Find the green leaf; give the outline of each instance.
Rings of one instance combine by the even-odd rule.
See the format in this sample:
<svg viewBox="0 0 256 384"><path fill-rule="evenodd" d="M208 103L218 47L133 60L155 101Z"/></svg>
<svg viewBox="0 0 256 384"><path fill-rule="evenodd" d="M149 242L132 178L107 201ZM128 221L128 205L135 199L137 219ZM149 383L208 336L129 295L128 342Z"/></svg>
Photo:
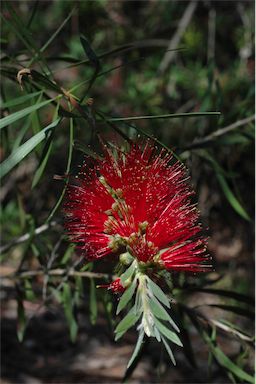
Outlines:
<svg viewBox="0 0 256 384"><path fill-rule="evenodd" d="M10 100L4 103L0 104L0 108L3 109L9 108L22 104L39 95L43 93L40 91L38 92L32 93L24 95L20 97L13 99Z"/></svg>
<svg viewBox="0 0 256 384"><path fill-rule="evenodd" d="M22 342L24 337L24 333L26 328L26 318L25 311L22 299L19 297L18 296L17 303L17 334L19 342Z"/></svg>
<svg viewBox="0 0 256 384"><path fill-rule="evenodd" d="M66 317L68 322L70 334L70 338L72 342L75 342L77 335L78 330L78 326L73 313L73 307L72 294L70 286L68 283L63 283L62 299L65 315Z"/></svg>
<svg viewBox="0 0 256 384"><path fill-rule="evenodd" d="M45 147L43 151L43 155L39 165L33 178L32 183L32 189L36 186L41 178L48 161L50 154L52 150L53 144L53 131L52 131L45 145Z"/></svg>
<svg viewBox="0 0 256 384"><path fill-rule="evenodd" d="M166 306L169 308L170 308L170 303L165 294L160 287L156 284L149 278L147 278L148 286L151 291L152 291L152 295L154 296L161 302Z"/></svg>
<svg viewBox="0 0 256 384"><path fill-rule="evenodd" d="M155 297L151 297L150 299L149 297L149 305L152 312L157 318L164 320L169 322L177 332L180 332L179 328L177 326L173 320L164 308L158 301Z"/></svg>
<svg viewBox="0 0 256 384"><path fill-rule="evenodd" d="M132 276L136 268L137 264L136 260L133 261L133 262L128 268L120 277L122 283L125 284L126 280L130 279Z"/></svg>
<svg viewBox="0 0 256 384"><path fill-rule="evenodd" d="M155 325L158 329L161 334L162 334L171 341L176 344L180 346L183 346L181 341L177 335L177 334L171 331L166 327L159 321L156 318L154 319Z"/></svg>
<svg viewBox="0 0 256 384"><path fill-rule="evenodd" d="M93 325L96 323L97 317L97 303L96 290L95 283L93 278L90 278L90 300L89 304L90 310L90 320Z"/></svg>
<svg viewBox="0 0 256 384"><path fill-rule="evenodd" d="M211 341L208 335L204 332L204 337L209 347L215 358L218 362L220 365L224 367L235 375L240 379L246 382L248 382L254 384L255 382L255 378L243 370L229 359L218 346L214 345Z"/></svg>
<svg viewBox="0 0 256 384"><path fill-rule="evenodd" d="M33 112L45 106L53 101L55 99L49 99L51 100L46 100L42 102L25 108L20 111L18 111L9 115L5 117L0 120L0 129L1 129L15 122Z"/></svg>
<svg viewBox="0 0 256 384"><path fill-rule="evenodd" d="M46 138L48 132L52 129L57 126L60 121L60 118L59 118L43 129L24 143L14 152L5 160L0 164L0 177L4 176L14 167L28 155L40 142Z"/></svg>
<svg viewBox="0 0 256 384"><path fill-rule="evenodd" d="M115 330L115 333L124 333L135 324L138 320L140 316L140 314L135 314L133 310L131 309L127 314L121 321L117 326ZM116 339L117 341L117 338Z"/></svg>
<svg viewBox="0 0 256 384"><path fill-rule="evenodd" d="M69 132L69 149L67 163L65 173L68 174L69 174L71 165L73 150L74 129L74 122L72 118L70 119ZM64 187L54 207L48 217L46 221L47 222L49 222L52 218L59 207L65 194L67 186L68 181L67 179Z"/></svg>
<svg viewBox="0 0 256 384"><path fill-rule="evenodd" d="M254 320L255 314L253 311L243 308L235 306L218 304L204 304L203 306L216 307L226 311L229 311L237 314L241 316L247 317ZM201 307L201 305L199 306L200 307Z"/></svg>
<svg viewBox="0 0 256 384"><path fill-rule="evenodd" d="M86 36L81 35L80 38L81 43L86 54L90 62L92 63L94 67L98 68L100 64L100 62L96 54L92 48L89 42L85 37Z"/></svg>
<svg viewBox="0 0 256 384"><path fill-rule="evenodd" d="M134 293L137 286L137 279L135 278L131 285L125 291L121 297L121 298L117 307L117 311L116 312L117 314L124 309L127 304L128 304L132 297Z"/></svg>
<svg viewBox="0 0 256 384"><path fill-rule="evenodd" d="M143 330L140 330L136 345L133 353L128 363L127 368L128 369L132 364L138 355L141 349L144 337L145 334Z"/></svg>
<svg viewBox="0 0 256 384"><path fill-rule="evenodd" d="M57 30L53 33L49 39L43 46L40 50L41 53L45 51L45 50L51 43L63 28L66 24L72 15L74 11L74 9L73 8L66 18L61 24Z"/></svg>
<svg viewBox="0 0 256 384"><path fill-rule="evenodd" d="M221 112L192 112L190 113L183 113L171 114L155 115L139 116L121 117L111 118L107 118L107 120L112 122L119 121L131 121L147 119L153 120L151 119L159 119L159 118L163 119L174 118L188 117L192 117L209 116L207 115L214 116L219 116Z"/></svg>
<svg viewBox="0 0 256 384"><path fill-rule="evenodd" d="M217 178L224 193L226 197L230 204L238 214L246 220L249 221L251 220L249 216L245 210L235 196L231 190L224 176L219 173L216 173Z"/></svg>
<svg viewBox="0 0 256 384"><path fill-rule="evenodd" d="M162 339L162 340L168 353L173 364L176 366L176 362L174 356L168 343L167 342L163 336Z"/></svg>
<svg viewBox="0 0 256 384"><path fill-rule="evenodd" d="M35 70L31 70L31 75L33 80L36 81L36 85L40 84L41 85L45 87L45 88L56 92L60 94L63 94L63 92L59 85L53 81L51 81L49 75L44 75L41 73Z"/></svg>
<svg viewBox="0 0 256 384"><path fill-rule="evenodd" d="M200 292L205 293L222 296L231 298L239 302L240 301L245 303L254 307L254 299L251 297L237 292L219 289L203 288L191 288L188 290L184 290L185 294L186 293L192 292L190 293L196 292Z"/></svg>
<svg viewBox="0 0 256 384"><path fill-rule="evenodd" d="M70 259L74 251L75 245L73 244L69 244L65 252L64 253L63 257L61 258L60 263L61 264L63 265L64 264L65 266Z"/></svg>
<svg viewBox="0 0 256 384"><path fill-rule="evenodd" d="M31 282L27 279L25 279L24 284L25 292L25 296L26 300L31 301L35 300L36 298L35 294L32 287Z"/></svg>

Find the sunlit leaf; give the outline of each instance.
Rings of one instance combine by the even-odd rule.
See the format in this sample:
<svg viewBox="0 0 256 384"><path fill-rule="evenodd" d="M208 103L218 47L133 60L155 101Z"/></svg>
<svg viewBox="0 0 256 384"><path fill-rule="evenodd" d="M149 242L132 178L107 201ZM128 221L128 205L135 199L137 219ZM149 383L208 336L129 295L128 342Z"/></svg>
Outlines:
<svg viewBox="0 0 256 384"><path fill-rule="evenodd" d="M42 102L25 108L20 111L15 112L5 117L0 120L0 129L1 129L13 123L35 111L45 106L53 101L55 99L49 99L51 100L46 100Z"/></svg>
<svg viewBox="0 0 256 384"><path fill-rule="evenodd" d="M0 177L2 177L6 175L9 171L19 163L42 141L47 137L47 133L57 126L61 119L57 119L28 140L23 144L5 160L0 164Z"/></svg>
<svg viewBox="0 0 256 384"><path fill-rule="evenodd" d="M17 98L15 98L1 104L0 103L0 108L3 109L10 108L24 103L32 99L37 96L38 96L43 93L40 91L38 92L36 92L24 95Z"/></svg>

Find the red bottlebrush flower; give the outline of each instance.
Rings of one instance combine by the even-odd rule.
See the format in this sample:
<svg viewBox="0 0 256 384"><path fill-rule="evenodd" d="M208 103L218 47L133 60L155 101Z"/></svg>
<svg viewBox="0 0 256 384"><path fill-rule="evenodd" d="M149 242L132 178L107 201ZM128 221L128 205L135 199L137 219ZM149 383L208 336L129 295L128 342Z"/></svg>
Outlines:
<svg viewBox="0 0 256 384"><path fill-rule="evenodd" d="M194 193L190 186L184 165L175 159L172 154L162 148L160 152L150 140L145 145L133 143L127 153L117 149L112 151L108 147L104 147L104 158L97 160L88 157L77 178L78 185L69 185L66 197L65 210L67 219L66 227L71 238L90 260L101 258L114 253L118 255L126 250L140 262L155 264L168 270L203 271L210 267L209 260L206 254L206 240L199 222L199 214L196 206L191 203L191 197Z"/></svg>
<svg viewBox="0 0 256 384"><path fill-rule="evenodd" d="M111 290L115 293L123 293L125 291L125 287L122 285L121 280L122 279L118 278L117 279L113 281L113 282L109 284L99 285L98 288L108 288L106 289Z"/></svg>

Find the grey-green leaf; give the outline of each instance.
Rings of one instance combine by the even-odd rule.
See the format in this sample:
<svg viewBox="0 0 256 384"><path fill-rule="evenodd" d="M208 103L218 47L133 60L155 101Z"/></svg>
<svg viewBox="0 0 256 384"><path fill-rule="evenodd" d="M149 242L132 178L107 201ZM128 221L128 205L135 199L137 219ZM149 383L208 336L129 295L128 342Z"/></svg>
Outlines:
<svg viewBox="0 0 256 384"><path fill-rule="evenodd" d="M135 314L133 310L130 310L127 314L121 321L118 325L115 330L115 333L125 332L135 324L138 320L140 316L141 315Z"/></svg>
<svg viewBox="0 0 256 384"><path fill-rule="evenodd" d="M149 289L150 289L153 295L154 296L161 302L166 306L169 308L170 308L170 303L164 292L163 292L161 288L150 279L148 278L147 280Z"/></svg>
<svg viewBox="0 0 256 384"><path fill-rule="evenodd" d="M177 332L180 332L179 328L177 326L170 316L164 308L158 301L155 297L153 297L149 299L149 305L152 312L157 318L168 321L173 327Z"/></svg>
<svg viewBox="0 0 256 384"><path fill-rule="evenodd" d="M144 333L145 334L143 330L141 330L139 334L139 336L133 353L128 363L127 368L128 369L132 364L140 351L143 341L144 337Z"/></svg>
<svg viewBox="0 0 256 384"><path fill-rule="evenodd" d="M121 298L118 305L116 313L118 314L121 310L122 311L129 302L131 299L134 293L137 286L137 279L134 279L134 280L130 286L126 289Z"/></svg>
<svg viewBox="0 0 256 384"><path fill-rule="evenodd" d="M175 366L176 364L176 362L173 354L169 345L165 339L166 338L162 337L162 340L169 355L171 360L172 361Z"/></svg>
<svg viewBox="0 0 256 384"><path fill-rule="evenodd" d="M120 277L122 283L124 284L127 279L131 278L136 268L136 261L134 261L128 268Z"/></svg>
<svg viewBox="0 0 256 384"><path fill-rule="evenodd" d="M180 346L182 346L182 342L181 341L177 335L177 334L171 331L166 327L158 320L155 317L154 321L156 326L161 334L163 335L171 341L176 344Z"/></svg>

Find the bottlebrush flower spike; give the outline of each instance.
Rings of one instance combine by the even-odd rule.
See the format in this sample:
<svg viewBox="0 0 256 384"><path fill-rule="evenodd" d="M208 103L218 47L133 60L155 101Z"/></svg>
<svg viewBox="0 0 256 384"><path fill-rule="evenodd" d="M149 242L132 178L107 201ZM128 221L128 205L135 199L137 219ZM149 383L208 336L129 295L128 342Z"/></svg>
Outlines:
<svg viewBox="0 0 256 384"><path fill-rule="evenodd" d="M188 271L199 272L209 270L210 264L206 251L207 238L202 234L197 207L191 201L191 197L194 193L189 184L186 169L183 164L176 160L171 153L164 149L159 150L151 140L145 143L131 143L129 150L124 152L120 149L112 150L104 145L104 158L97 160L88 157L77 177L77 185L69 185L67 190L65 207L66 219L66 228L71 239L85 254L88 259L92 260L101 258L111 254L119 255L127 251L138 261L169 270Z"/></svg>

